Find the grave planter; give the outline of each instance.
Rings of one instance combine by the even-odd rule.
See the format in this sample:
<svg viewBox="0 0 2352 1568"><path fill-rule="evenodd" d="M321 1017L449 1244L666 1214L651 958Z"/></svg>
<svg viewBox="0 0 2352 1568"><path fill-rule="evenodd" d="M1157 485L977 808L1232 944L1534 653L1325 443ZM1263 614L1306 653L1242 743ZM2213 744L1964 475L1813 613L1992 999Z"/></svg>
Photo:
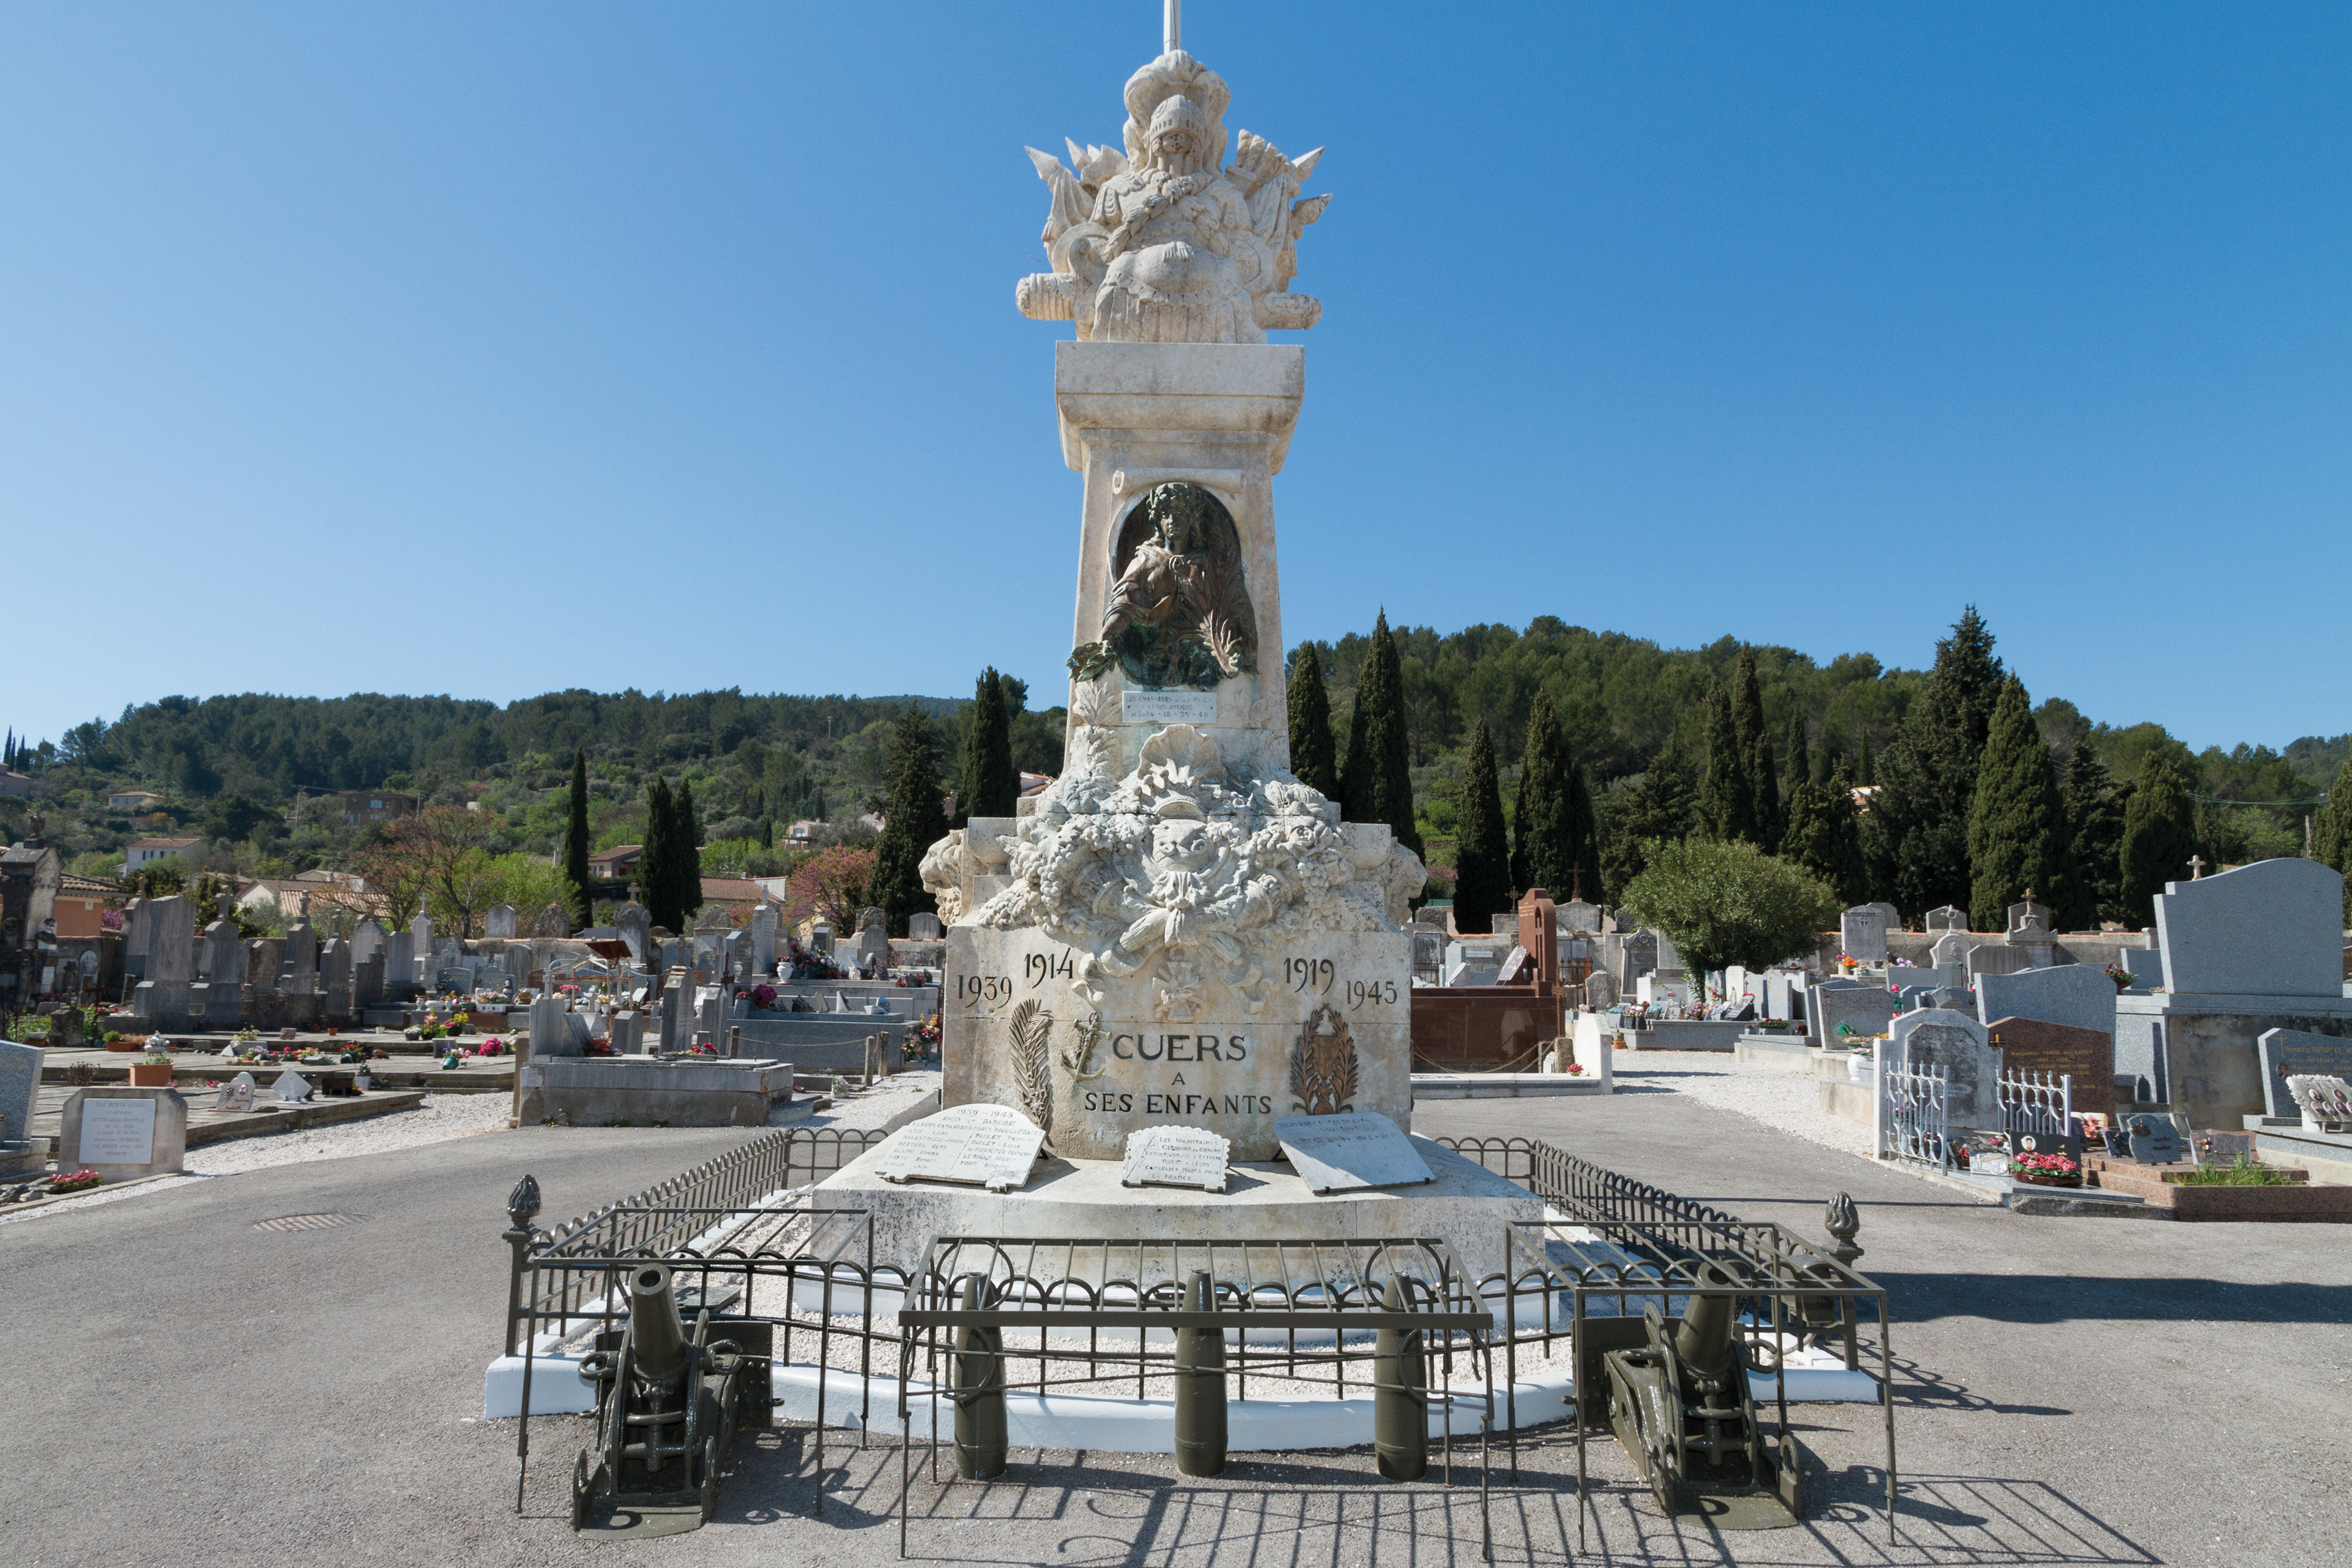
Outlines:
<svg viewBox="0 0 2352 1568"><path fill-rule="evenodd" d="M167 1063L133 1062L128 1065L129 1081L132 1087L153 1087L169 1088L173 1080L173 1068Z"/></svg>

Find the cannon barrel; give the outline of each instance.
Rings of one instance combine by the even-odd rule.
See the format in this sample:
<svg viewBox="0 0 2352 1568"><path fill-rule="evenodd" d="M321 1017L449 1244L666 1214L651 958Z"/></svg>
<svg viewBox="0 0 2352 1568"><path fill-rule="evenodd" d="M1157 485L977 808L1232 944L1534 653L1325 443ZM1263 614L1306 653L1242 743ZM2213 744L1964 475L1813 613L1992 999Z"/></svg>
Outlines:
<svg viewBox="0 0 2352 1568"><path fill-rule="evenodd" d="M677 1307L670 1271L662 1266L650 1264L633 1268L627 1277L629 1331L635 1370L643 1376L660 1380L678 1371L686 1357L686 1338Z"/></svg>
<svg viewBox="0 0 2352 1568"><path fill-rule="evenodd" d="M1674 1349L1678 1361L1696 1374L1709 1378L1720 1376L1729 1368L1732 1352L1732 1295L1727 1291L1699 1291L1691 1295L1675 1330ZM1711 1265L1702 1268L1696 1284L1727 1284Z"/></svg>

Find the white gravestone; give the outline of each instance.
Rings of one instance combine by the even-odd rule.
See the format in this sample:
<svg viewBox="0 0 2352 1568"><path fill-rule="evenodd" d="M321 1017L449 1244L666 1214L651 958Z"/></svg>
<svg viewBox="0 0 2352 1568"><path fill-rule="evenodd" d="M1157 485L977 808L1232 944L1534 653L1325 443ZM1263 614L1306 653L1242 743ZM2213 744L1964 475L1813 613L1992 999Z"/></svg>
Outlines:
<svg viewBox="0 0 2352 1568"><path fill-rule="evenodd" d="M1205 1129L1169 1125L1141 1129L1130 1134L1126 1141L1122 1184L1130 1187L1154 1184L1192 1187L1221 1194L1225 1190L1230 1142Z"/></svg>
<svg viewBox="0 0 2352 1568"><path fill-rule="evenodd" d="M1395 1122L1377 1112L1358 1112L1277 1118L1273 1124L1283 1152L1300 1178L1314 1193L1327 1194L1432 1182L1434 1174Z"/></svg>
<svg viewBox="0 0 2352 1568"><path fill-rule="evenodd" d="M280 1101L287 1103L299 1103L310 1099L311 1086L298 1073L289 1068L272 1086Z"/></svg>
<svg viewBox="0 0 2352 1568"><path fill-rule="evenodd" d="M951 1108L902 1128L887 1144L877 1173L893 1183L923 1180L981 1185L996 1192L1020 1189L1026 1184L1043 1144L1044 1131L1015 1110L1003 1105L974 1103Z"/></svg>
<svg viewBox="0 0 2352 1568"><path fill-rule="evenodd" d="M94 1100L84 1103L76 1165L145 1165L152 1161L155 1142L156 1108L152 1100Z"/></svg>
<svg viewBox="0 0 2352 1568"><path fill-rule="evenodd" d="M2002 1126L1999 1085L2003 1053L1990 1045L1987 1027L1964 1012L1930 1006L1897 1016L1890 1026L1889 1055L1906 1057L1914 1067L1938 1067L1947 1071L1948 1123L1955 1129L1985 1130Z"/></svg>
<svg viewBox="0 0 2352 1568"><path fill-rule="evenodd" d="M251 1072L242 1072L220 1089L215 1108L221 1111L244 1112L252 1110L257 1086L257 1081Z"/></svg>

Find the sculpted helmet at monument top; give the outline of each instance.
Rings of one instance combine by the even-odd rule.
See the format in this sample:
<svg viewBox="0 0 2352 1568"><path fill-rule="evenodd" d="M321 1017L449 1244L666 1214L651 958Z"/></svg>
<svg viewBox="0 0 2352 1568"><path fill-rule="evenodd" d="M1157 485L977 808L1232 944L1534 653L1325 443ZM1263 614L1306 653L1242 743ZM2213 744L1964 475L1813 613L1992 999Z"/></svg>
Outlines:
<svg viewBox="0 0 2352 1568"><path fill-rule="evenodd" d="M1230 99L1225 81L1180 48L1172 48L1138 70L1126 85L1125 152L1068 142L1069 164L1036 149L1025 149L1054 196L1043 234L1055 271L1024 278L1016 287L1016 305L1030 319L1074 321L1080 342L1258 343L1269 330L1306 330L1320 319L1319 300L1286 290L1297 271L1297 238L1326 209L1329 195L1297 196L1323 150L1290 161L1268 142L1244 130L1230 165L1223 116Z"/></svg>

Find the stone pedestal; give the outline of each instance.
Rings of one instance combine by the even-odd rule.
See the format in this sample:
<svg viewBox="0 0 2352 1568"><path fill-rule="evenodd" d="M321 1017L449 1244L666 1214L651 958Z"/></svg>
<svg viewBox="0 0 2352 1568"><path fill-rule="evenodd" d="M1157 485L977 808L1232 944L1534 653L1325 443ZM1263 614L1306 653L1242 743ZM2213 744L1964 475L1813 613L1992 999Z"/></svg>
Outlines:
<svg viewBox="0 0 2352 1568"><path fill-rule="evenodd" d="M76 1091L64 1107L58 1145L58 1169L64 1173L90 1168L110 1182L182 1170L184 1160L188 1110L186 1101L173 1089L120 1086L93 1086Z"/></svg>

